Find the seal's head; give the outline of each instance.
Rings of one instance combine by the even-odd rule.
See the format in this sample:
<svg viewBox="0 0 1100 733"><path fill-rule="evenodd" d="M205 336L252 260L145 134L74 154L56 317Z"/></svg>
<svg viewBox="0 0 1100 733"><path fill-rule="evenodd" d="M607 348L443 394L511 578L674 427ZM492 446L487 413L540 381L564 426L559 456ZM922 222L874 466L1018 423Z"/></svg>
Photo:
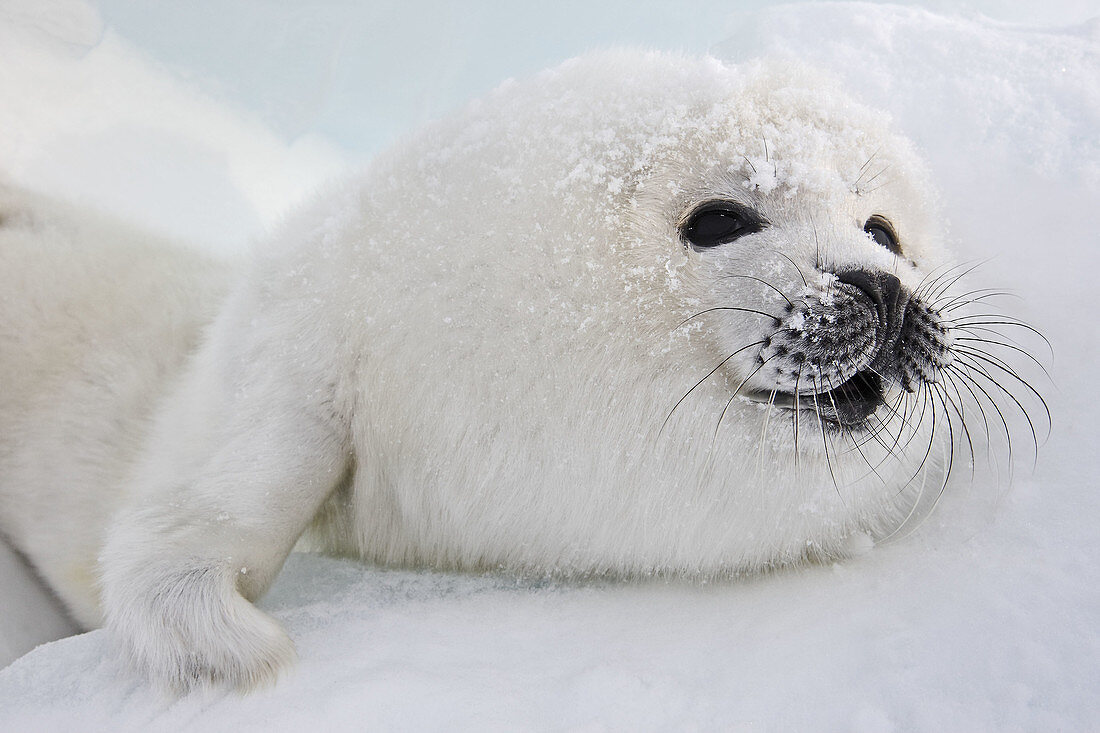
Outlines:
<svg viewBox="0 0 1100 733"><path fill-rule="evenodd" d="M712 335L715 347L730 353L720 369L740 379L733 394L791 414L791 428L799 428L798 413L805 410L822 429L839 434L869 433L886 425L891 406L940 382L954 362L950 324L938 308L947 289L928 277L947 261L938 240L927 182L907 143L885 129L882 118L851 104L832 110L819 91L779 89L778 99L764 95L750 102L755 117L763 111L769 122L748 125L738 117L741 107L725 111L728 124L699 137L690 169L678 163L663 176L690 184L679 199L665 202L684 253L685 305L696 306L683 325ZM708 171L698 164L708 150L729 146L737 139L731 162Z"/></svg>

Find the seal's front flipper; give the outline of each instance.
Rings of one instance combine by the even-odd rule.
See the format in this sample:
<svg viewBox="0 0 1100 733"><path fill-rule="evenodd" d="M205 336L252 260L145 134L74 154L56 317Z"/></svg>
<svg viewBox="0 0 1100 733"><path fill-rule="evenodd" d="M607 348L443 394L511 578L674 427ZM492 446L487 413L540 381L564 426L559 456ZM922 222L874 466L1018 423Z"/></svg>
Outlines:
<svg viewBox="0 0 1100 733"><path fill-rule="evenodd" d="M287 317L269 309L242 330L233 313L248 295L235 294L174 396L159 413L153 437L139 461L126 506L111 522L101 567L107 625L135 663L160 685L178 692L206 684L246 689L272 681L294 658L293 646L279 625L250 603L265 591L317 509L345 475L349 461L345 422L335 406L333 374L326 372L324 355L333 353L317 344L296 344L300 351L266 338L267 320Z"/></svg>

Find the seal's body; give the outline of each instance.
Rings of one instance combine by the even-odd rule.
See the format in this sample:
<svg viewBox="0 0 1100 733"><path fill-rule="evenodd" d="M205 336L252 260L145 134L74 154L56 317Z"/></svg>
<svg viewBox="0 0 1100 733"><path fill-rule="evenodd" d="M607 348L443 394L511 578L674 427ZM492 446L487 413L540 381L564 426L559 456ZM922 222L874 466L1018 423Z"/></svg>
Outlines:
<svg viewBox="0 0 1100 733"><path fill-rule="evenodd" d="M719 575L838 554L901 523L930 479L941 480L936 419L948 421L941 383L956 365L952 327L937 308L949 284L922 167L884 120L802 70L771 67L731 69L712 61L616 51L576 60L524 83L507 84L456 117L429 128L292 216L221 298L225 269L155 253L135 279L131 255L78 257L71 267L101 268L99 277L55 276L49 253L19 255L5 276L22 283L3 302L4 348L13 337L46 344L2 357L2 376L59 371L32 411L23 406L29 387L4 388L0 525L89 626L104 618L137 662L158 680L182 688L207 681L244 687L268 679L292 657L292 646L276 623L253 607L302 533L312 545L388 563L559 573ZM76 279L86 286L76 303L27 312L24 299L62 302ZM119 302L101 313L99 299Z"/></svg>
<svg viewBox="0 0 1100 733"><path fill-rule="evenodd" d="M65 602L75 619L86 627L100 625L102 613L97 586L97 565L110 515L120 506L127 478L147 437L155 407L171 388L227 292L231 269L178 245L99 214L7 188L0 188L0 532L34 563L35 568Z"/></svg>

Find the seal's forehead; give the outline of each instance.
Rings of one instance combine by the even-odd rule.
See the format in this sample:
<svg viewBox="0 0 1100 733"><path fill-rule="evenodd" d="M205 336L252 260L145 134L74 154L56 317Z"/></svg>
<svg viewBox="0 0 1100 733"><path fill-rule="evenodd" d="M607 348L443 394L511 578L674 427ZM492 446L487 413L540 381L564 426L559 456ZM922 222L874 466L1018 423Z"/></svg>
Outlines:
<svg viewBox="0 0 1100 733"><path fill-rule="evenodd" d="M805 79L765 67L751 70L735 84L709 92L719 98L702 101L694 113L687 110L681 120L669 120L669 128L682 130L674 144L683 156L700 169L744 175L748 187L766 193L782 189L790 194L814 192L831 195L853 192L872 158L901 170L909 168L908 144L890 131L888 116L855 103L835 88L810 86Z"/></svg>
<svg viewBox="0 0 1100 733"><path fill-rule="evenodd" d="M863 167L872 154L884 161L909 157L904 141L891 133L888 115L855 103L834 83L810 68L791 63L763 62L730 67L712 59L690 59L661 54L615 53L578 58L546 74L544 82L554 89L551 106L558 120L576 115L587 120L570 128L578 138L568 148L613 170L625 162L635 171L678 161L691 173L726 168L749 171L750 185L767 193L780 187L800 192L849 190L859 178Z"/></svg>
<svg viewBox="0 0 1100 733"><path fill-rule="evenodd" d="M453 182L478 180L481 191L498 190L499 196L480 196L485 200L529 200L533 206L566 205L581 219L596 216L595 210L613 211L643 186L654 183L669 189L706 190L729 178L746 190L775 196L820 193L823 198L850 196L872 154L878 163L892 166L892 178L910 177L905 141L890 133L888 117L857 104L819 73L798 65L767 63L727 66L715 60L631 51L613 51L579 57L524 81L507 82L454 117L427 128L375 166L381 178L387 172L386 161L412 157L414 165L433 176L433 195L456 199L471 195L467 187Z"/></svg>

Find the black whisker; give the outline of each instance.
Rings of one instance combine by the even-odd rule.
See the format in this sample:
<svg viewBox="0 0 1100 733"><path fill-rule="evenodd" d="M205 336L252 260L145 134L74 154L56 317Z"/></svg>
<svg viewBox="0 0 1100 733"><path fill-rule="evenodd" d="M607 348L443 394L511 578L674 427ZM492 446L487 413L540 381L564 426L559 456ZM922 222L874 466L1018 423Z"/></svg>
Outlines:
<svg viewBox="0 0 1100 733"><path fill-rule="evenodd" d="M979 326L1010 326L1022 328L1034 334L1043 340L1053 356L1053 347L1043 334L1031 325L999 314L976 314L961 317L957 319L945 319L944 322L956 328ZM1000 320L969 320L975 318L995 318Z"/></svg>
<svg viewBox="0 0 1100 733"><path fill-rule="evenodd" d="M966 292L952 297L945 301L931 304L933 308L941 312L949 312L996 297L1021 298L1018 294L1002 290L989 288L984 288Z"/></svg>
<svg viewBox="0 0 1100 733"><path fill-rule="evenodd" d="M782 321L775 316L769 313L753 309L729 306L716 306L696 313L678 324L673 330L679 329L693 319L711 312L720 311L734 311L751 313L768 317L772 319L779 325Z"/></svg>
<svg viewBox="0 0 1100 733"><path fill-rule="evenodd" d="M1052 421L1050 410L1044 398L1028 381L1023 378L1003 360L983 350L972 347L957 346L955 349L956 353L963 354L991 365L1014 379L1035 396L1043 407L1048 425L1048 439ZM1027 411L1021 406L1021 409L1027 417Z"/></svg>
<svg viewBox="0 0 1100 733"><path fill-rule="evenodd" d="M818 392L820 388L815 379L815 391L813 395L814 404L823 443L822 442L827 467L836 492L841 501L846 504L841 494L832 463L829 452L827 436L825 430L824 420L821 415L820 405L818 401Z"/></svg>
<svg viewBox="0 0 1100 733"><path fill-rule="evenodd" d="M921 423L928 404L932 402L933 406L931 414L932 425L929 433L929 437L925 451L912 475L899 489L895 494L895 498L899 497L918 476L923 476L922 485L907 514L891 532L879 541L879 545L886 543L896 536L907 526L919 507L924 494L923 486L928 477L924 469L930 457L932 448L936 441L936 408L929 390L925 387ZM945 475L944 486L947 480Z"/></svg>
<svg viewBox="0 0 1100 733"><path fill-rule="evenodd" d="M1008 459L1011 471L1012 457L1012 447L1011 432L1006 418L1003 412L997 403L984 387L969 374L964 370L955 366L949 366L948 370L970 383L984 395L998 415L1004 429L1008 454Z"/></svg>
<svg viewBox="0 0 1100 733"><path fill-rule="evenodd" d="M795 379L794 392L793 431L795 455L796 466L800 472L799 427L800 403L799 391L804 363L799 365L799 369Z"/></svg>
<svg viewBox="0 0 1100 733"><path fill-rule="evenodd" d="M979 397L969 383L961 379L961 375L957 374L957 370L945 369L940 372L946 379L950 381L960 399L960 404L964 403L958 383L954 377L959 376L963 386L971 396L977 409L983 420L983 430L986 438L987 458L989 457L989 447L988 443L991 435L988 419Z"/></svg>
<svg viewBox="0 0 1100 733"><path fill-rule="evenodd" d="M970 456L971 480L973 480L974 470L974 463L976 455L973 442L970 433L964 414L963 405L963 400L961 394L952 382L958 399L958 403L951 399L947 384L941 384L942 390L938 390L951 408L953 408L959 419L959 423L962 433L966 440Z"/></svg>
<svg viewBox="0 0 1100 733"><path fill-rule="evenodd" d="M1028 424L1033 438L1034 453L1036 462L1039 445L1036 429L1027 411L1017 398L996 379L979 363L975 361L968 361L966 356L960 355L958 362L959 366L964 366L975 374L982 376L1015 404ZM1009 460L1011 464L1011 448Z"/></svg>
<svg viewBox="0 0 1100 733"><path fill-rule="evenodd" d="M800 266L790 257L781 251L773 248L772 252L781 256L794 266L800 277L803 282L804 286L809 287L808 281Z"/></svg>
<svg viewBox="0 0 1100 733"><path fill-rule="evenodd" d="M676 403L670 411L663 422L658 434L660 436L672 415L684 400L697 388L731 359L738 354L750 348L763 344L765 340L760 340L756 342L749 344L733 352L727 356L715 367L689 389Z"/></svg>
<svg viewBox="0 0 1100 733"><path fill-rule="evenodd" d="M760 362L758 366L747 376L743 379L733 391L722 411L712 437L712 445L716 441L719 430L725 415L733 401L736 398L742 387L770 361L777 355L773 355L767 359Z"/></svg>
<svg viewBox="0 0 1100 733"><path fill-rule="evenodd" d="M792 308L794 308L794 304L780 288L769 282L760 278L754 276L742 274L728 274L722 276L725 278L741 278L753 280L767 286L779 294L788 304Z"/></svg>
<svg viewBox="0 0 1100 733"><path fill-rule="evenodd" d="M928 302L935 302L948 290L965 277L986 263L986 261L978 261L973 263L969 263L951 268L940 276L927 286L920 288L915 292L915 296ZM964 271L954 276L946 284L942 284L942 279L959 267L968 267Z"/></svg>
<svg viewBox="0 0 1100 733"><path fill-rule="evenodd" d="M949 275L955 270L975 264L972 260L967 262L954 264L944 264L932 269L929 273L924 276L914 289L914 297L924 298L926 292L945 277ZM943 271L938 274L937 273L942 267Z"/></svg>
<svg viewBox="0 0 1100 733"><path fill-rule="evenodd" d="M985 337L970 337L956 336L954 340L957 342L970 342L991 344L1015 351L1032 361L1044 374L1048 380L1053 381L1053 379L1043 364L1032 354L1021 347L994 339Z"/></svg>
<svg viewBox="0 0 1100 733"><path fill-rule="evenodd" d="M777 388L771 390L766 407L759 446L758 465L758 475L762 480L763 475L765 448L767 444L767 435L771 412L774 405L774 401L778 390Z"/></svg>
<svg viewBox="0 0 1100 733"><path fill-rule="evenodd" d="M954 466L955 446L954 432L950 418L945 409L945 413L947 424L949 439L949 448L946 454L947 458L947 464L945 468L943 478L939 489L931 507L925 512L924 516L909 533L915 532L934 511L943 495ZM943 396L937 387L936 392L941 395L941 401ZM933 382L931 387L935 388L936 386Z"/></svg>

